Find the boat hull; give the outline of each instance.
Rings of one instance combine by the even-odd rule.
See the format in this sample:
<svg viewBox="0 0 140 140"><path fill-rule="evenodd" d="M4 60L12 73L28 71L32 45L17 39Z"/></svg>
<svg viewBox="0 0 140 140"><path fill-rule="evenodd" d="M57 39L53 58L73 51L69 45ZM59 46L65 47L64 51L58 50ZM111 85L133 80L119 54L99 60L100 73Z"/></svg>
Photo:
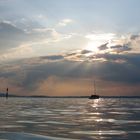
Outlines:
<svg viewBox="0 0 140 140"><path fill-rule="evenodd" d="M100 98L99 95L92 95L88 98L91 99L99 99Z"/></svg>

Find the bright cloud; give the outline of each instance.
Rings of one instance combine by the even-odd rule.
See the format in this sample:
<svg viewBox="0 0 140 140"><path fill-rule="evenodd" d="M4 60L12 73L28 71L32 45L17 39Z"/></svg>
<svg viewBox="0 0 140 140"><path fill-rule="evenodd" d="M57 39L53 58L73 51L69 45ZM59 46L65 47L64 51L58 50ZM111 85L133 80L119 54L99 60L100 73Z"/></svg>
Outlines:
<svg viewBox="0 0 140 140"><path fill-rule="evenodd" d="M14 59L28 58L31 57L35 56L35 52L33 50L30 46L31 45L25 44L23 45L21 45L18 47L10 49L6 52L4 53L0 56L0 60L1 62L10 61Z"/></svg>
<svg viewBox="0 0 140 140"><path fill-rule="evenodd" d="M102 45L102 44L109 43L117 37L116 34L112 33L97 33L93 34L89 34L85 36L88 40L89 38L89 42L85 48L85 49L90 50L91 50L95 53L99 53L99 51L98 47Z"/></svg>
<svg viewBox="0 0 140 140"><path fill-rule="evenodd" d="M58 26L65 26L73 22L73 20L71 19L65 19L61 20L58 24Z"/></svg>

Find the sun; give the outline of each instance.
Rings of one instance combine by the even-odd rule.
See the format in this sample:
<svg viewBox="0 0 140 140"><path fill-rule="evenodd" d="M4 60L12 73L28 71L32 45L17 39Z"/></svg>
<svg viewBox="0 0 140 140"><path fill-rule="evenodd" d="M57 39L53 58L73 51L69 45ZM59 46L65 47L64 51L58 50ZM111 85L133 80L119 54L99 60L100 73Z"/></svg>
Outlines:
<svg viewBox="0 0 140 140"><path fill-rule="evenodd" d="M99 51L98 46L100 46L100 43L98 42L89 42L85 48L87 50L89 50L93 52L94 53L99 53L100 49Z"/></svg>
<svg viewBox="0 0 140 140"><path fill-rule="evenodd" d="M98 47L108 42L108 43L112 41L111 40L115 39L116 37L116 35L112 33L94 33L96 34L92 34L86 35L86 37L88 40L88 42L86 46L85 45L85 49L89 50L96 54L99 53L103 52L103 50L100 50Z"/></svg>

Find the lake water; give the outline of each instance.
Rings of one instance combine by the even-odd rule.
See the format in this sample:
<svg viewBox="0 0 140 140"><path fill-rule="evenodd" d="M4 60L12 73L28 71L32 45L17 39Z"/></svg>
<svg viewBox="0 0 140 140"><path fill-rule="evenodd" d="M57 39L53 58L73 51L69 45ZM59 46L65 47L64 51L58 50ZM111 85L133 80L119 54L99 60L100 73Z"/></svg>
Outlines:
<svg viewBox="0 0 140 140"><path fill-rule="evenodd" d="M7 100L4 98L0 98L0 140L49 140L47 139L54 140L62 140L77 139L90 140L94 139L101 140L118 140L122 139L133 140L140 140L140 99L112 99L114 98L106 99L93 100L85 99L57 99L53 98L49 99L45 98L10 98Z"/></svg>

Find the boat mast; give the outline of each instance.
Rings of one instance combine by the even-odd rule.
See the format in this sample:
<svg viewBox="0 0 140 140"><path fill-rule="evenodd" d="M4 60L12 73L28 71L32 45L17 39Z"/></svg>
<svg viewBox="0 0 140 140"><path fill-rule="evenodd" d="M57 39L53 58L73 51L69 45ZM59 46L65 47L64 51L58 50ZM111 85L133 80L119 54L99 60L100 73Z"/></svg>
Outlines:
<svg viewBox="0 0 140 140"><path fill-rule="evenodd" d="M6 90L6 100L8 97L8 87Z"/></svg>
<svg viewBox="0 0 140 140"><path fill-rule="evenodd" d="M96 96L96 88L95 79L94 81L94 92Z"/></svg>

